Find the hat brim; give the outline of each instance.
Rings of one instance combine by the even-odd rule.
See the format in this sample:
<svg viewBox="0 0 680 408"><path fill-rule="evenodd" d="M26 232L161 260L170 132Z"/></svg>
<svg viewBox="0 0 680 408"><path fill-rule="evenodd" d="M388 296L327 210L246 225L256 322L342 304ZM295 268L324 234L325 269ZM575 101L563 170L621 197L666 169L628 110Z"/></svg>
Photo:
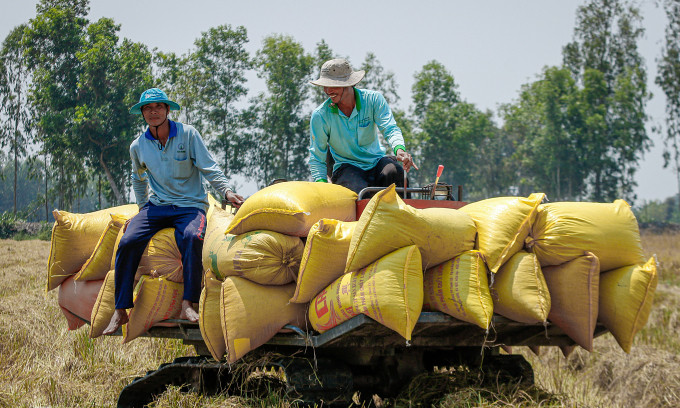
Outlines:
<svg viewBox="0 0 680 408"><path fill-rule="evenodd" d="M162 99L160 100L149 100L138 103L131 107L129 111L132 114L141 114L141 107L148 104L153 103L164 103L169 106L171 111L180 111L180 105L173 101L166 99Z"/></svg>
<svg viewBox="0 0 680 408"><path fill-rule="evenodd" d="M321 77L314 81L310 81L310 83L317 86L328 87L347 87L355 85L362 80L365 75L365 70L353 72L350 76L345 79L335 79L327 77Z"/></svg>

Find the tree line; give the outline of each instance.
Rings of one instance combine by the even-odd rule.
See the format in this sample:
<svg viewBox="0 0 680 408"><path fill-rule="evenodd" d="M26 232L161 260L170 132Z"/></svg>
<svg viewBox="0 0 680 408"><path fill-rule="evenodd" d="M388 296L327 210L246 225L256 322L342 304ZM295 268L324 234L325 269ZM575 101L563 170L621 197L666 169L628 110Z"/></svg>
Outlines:
<svg viewBox="0 0 680 408"><path fill-rule="evenodd" d="M12 30L3 41L0 56L0 134L3 177L13 176L13 210L17 213L17 197L29 190L32 212L44 205L46 219L50 205L70 210L86 196L96 209L129 201L129 145L145 126L142 119L126 112L144 90L154 86L162 88L183 107L175 119L194 125L202 134L228 178L255 182L261 188L274 179L308 180L309 119L312 109L326 98L320 89L309 85L324 61L339 56L322 38L310 52L290 36L275 34L266 37L253 56L247 51L248 33L244 26L223 25L205 30L185 54L150 50L146 45L119 37L120 26L110 18L88 21L89 0L40 0L34 18ZM410 172L411 185L432 183L439 163L446 167L441 179L463 187L468 201L499 195L526 195L535 191L545 192L552 201L569 200L610 201L619 197L634 202L635 174L642 155L651 145L645 106L652 96L647 88L647 67L637 47L644 34L642 15L631 0L590 0L578 8L572 41L562 47L562 65L545 67L533 81L522 86L515 101L501 105L497 112L480 110L461 95L453 73L439 61L428 61L414 76L411 108L395 109L400 98L394 74L382 66L373 52L354 68L368 72L359 87L381 91L390 105L421 170ZM668 20L655 81L663 90L667 99L664 132L666 165L674 169L680 183L680 0L663 0ZM247 73L256 72L266 89L249 99ZM12 208L3 191L2 208ZM22 190L21 175L33 187Z"/></svg>

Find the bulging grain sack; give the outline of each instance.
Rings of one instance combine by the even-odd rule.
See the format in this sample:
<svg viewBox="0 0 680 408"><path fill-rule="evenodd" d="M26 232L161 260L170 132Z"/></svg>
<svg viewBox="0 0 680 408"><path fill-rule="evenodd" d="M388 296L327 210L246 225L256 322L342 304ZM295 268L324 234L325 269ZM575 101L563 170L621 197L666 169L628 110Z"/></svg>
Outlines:
<svg viewBox="0 0 680 408"><path fill-rule="evenodd" d="M163 277L172 282L183 283L183 267L180 253L175 236L175 228L166 228L157 232L150 240L140 261L138 272L138 278L143 274L153 277Z"/></svg>
<svg viewBox="0 0 680 408"><path fill-rule="evenodd" d="M635 334L645 325L650 313L658 278L655 259L651 257L645 264L627 266L600 274L599 319L612 334L626 354L630 352Z"/></svg>
<svg viewBox="0 0 680 408"><path fill-rule="evenodd" d="M542 266L558 265L581 256L587 251L592 253L599 258L601 271L605 271L629 265L644 264L644 260L637 221L628 204L622 200L617 200L613 203L559 202L540 205L537 218L533 226L531 236L527 238L527 247L537 255Z"/></svg>
<svg viewBox="0 0 680 408"><path fill-rule="evenodd" d="M211 219L207 219L202 255L202 260L204 268L212 270L215 275L219 280L225 279L219 272L217 255L227 247L235 235L225 233L234 215L227 211L218 207L213 208Z"/></svg>
<svg viewBox="0 0 680 408"><path fill-rule="evenodd" d="M145 275L140 280L135 288L134 305L129 314L129 322L123 326L123 343L126 343L145 333L153 326L157 323L169 319L175 319L179 317L181 310L181 306L183 294L183 284L171 281L164 277L153 278Z"/></svg>
<svg viewBox="0 0 680 408"><path fill-rule="evenodd" d="M523 251L519 251L504 264L495 275L491 293L494 303L494 311L499 314L515 321L532 324L546 321L551 308L551 299L539 262L534 254Z"/></svg>
<svg viewBox="0 0 680 408"><path fill-rule="evenodd" d="M473 220L466 214L458 210L446 208L437 208L417 209L404 203L396 193L393 185L378 193L370 200L359 219L352 237L346 264L345 272L355 271L366 266L381 257L397 249L416 244L420 250L423 270L448 260L466 251L473 249L476 231Z"/></svg>
<svg viewBox="0 0 680 408"><path fill-rule="evenodd" d="M287 324L292 324L302 328L306 327L306 305L289 303L288 300L296 289L294 284L275 286L261 285L236 276L231 276L226 278L222 284L221 292L220 309L223 334L227 347L227 361L231 363L236 361L252 350L265 343Z"/></svg>
<svg viewBox="0 0 680 408"><path fill-rule="evenodd" d="M71 213L54 209L53 213L55 223L52 228L50 252L48 262L47 291L55 288L69 276L73 275L79 270L92 254L99 240L111 219L110 214L118 214L131 217L138 212L138 207L133 204L115 207L84 214Z"/></svg>
<svg viewBox="0 0 680 408"><path fill-rule="evenodd" d="M488 329L493 315L493 303L489 289L487 274L488 270L482 256L479 251L469 250L453 259L427 270L424 274L424 309L440 311L460 320L475 324L484 329Z"/></svg>
<svg viewBox="0 0 680 408"><path fill-rule="evenodd" d="M496 197L468 204L460 209L470 215L475 222L477 233L477 247L483 255L491 272L496 273L501 266L524 246L524 242L535 219L538 207L545 197L545 193L533 193L528 198L520 197Z"/></svg>
<svg viewBox="0 0 680 408"><path fill-rule="evenodd" d="M96 301L100 288L103 284L103 280L91 281L77 281L72 277L68 277L59 287L58 303L67 320L69 330L74 330L82 326L89 321L93 307Z"/></svg>
<svg viewBox="0 0 680 408"><path fill-rule="evenodd" d="M220 308L221 290L222 282L216 278L210 269L205 271L204 282L204 286L202 290L199 302L199 325L202 337L208 349L215 360L220 361L224 355L226 350L226 345L223 334L220 312Z"/></svg>
<svg viewBox="0 0 680 408"><path fill-rule="evenodd" d="M423 283L422 262L417 245L412 245L397 250L381 258L363 269L343 275L320 293L313 299L309 308L309 316L312 327L319 332L324 332L359 314L364 314L398 333L407 340L411 340L412 331L421 313L423 302Z"/></svg>
<svg viewBox="0 0 680 408"><path fill-rule="evenodd" d="M290 181L271 185L257 192L247 199L239 209L229 227L227 233L237 235L256 230L269 230L278 232L288 235L303 237L307 236L310 229L317 221L323 218L337 219L343 221L356 221L356 204L357 194L342 186L334 184L300 181Z"/></svg>
<svg viewBox="0 0 680 408"><path fill-rule="evenodd" d="M110 270L107 274L100 288L90 316L90 327L88 335L91 338L100 337L108 325L115 311L115 270Z"/></svg>
<svg viewBox="0 0 680 408"><path fill-rule="evenodd" d="M115 255L115 251L117 238L122 227L129 218L118 214L111 214L111 220L97 243L95 249L90 257L75 276L75 281L99 280L103 280L110 269L113 269L111 265L112 259Z"/></svg>
<svg viewBox="0 0 680 408"><path fill-rule="evenodd" d="M286 235L273 231L257 230L235 236L226 234L221 241L214 240L210 243L210 247L204 250L211 259L209 264L218 279L222 280L228 276L238 276L263 285L285 285L295 280L304 248L303 241L299 237Z"/></svg>
<svg viewBox="0 0 680 408"><path fill-rule="evenodd" d="M296 290L290 301L296 303L306 303L310 301L322 290L344 273L345 266L352 236L358 222L346 222L330 219L322 219L312 226L306 240L298 274Z"/></svg>
<svg viewBox="0 0 680 408"><path fill-rule="evenodd" d="M598 308L600 269L599 262L596 256L591 253L582 256L561 265L544 267L542 271L551 297L551 307L548 319L585 350L592 351L593 345L593 338L598 316Z"/></svg>

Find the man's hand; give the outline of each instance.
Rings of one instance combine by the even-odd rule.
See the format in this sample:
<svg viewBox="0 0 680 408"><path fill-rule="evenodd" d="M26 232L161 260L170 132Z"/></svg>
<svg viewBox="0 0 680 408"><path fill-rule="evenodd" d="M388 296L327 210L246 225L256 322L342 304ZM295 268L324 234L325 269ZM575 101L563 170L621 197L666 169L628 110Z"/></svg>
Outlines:
<svg viewBox="0 0 680 408"><path fill-rule="evenodd" d="M239 207L240 207L242 203L243 205L244 199L242 196L237 194L230 190L227 192L225 196L226 200L230 202L233 206L238 208Z"/></svg>
<svg viewBox="0 0 680 408"><path fill-rule="evenodd" d="M410 169L412 167L418 170L418 168L414 162L410 154L409 154L405 151L403 149L399 149L397 152L396 157L397 160L403 163L403 168L407 173Z"/></svg>

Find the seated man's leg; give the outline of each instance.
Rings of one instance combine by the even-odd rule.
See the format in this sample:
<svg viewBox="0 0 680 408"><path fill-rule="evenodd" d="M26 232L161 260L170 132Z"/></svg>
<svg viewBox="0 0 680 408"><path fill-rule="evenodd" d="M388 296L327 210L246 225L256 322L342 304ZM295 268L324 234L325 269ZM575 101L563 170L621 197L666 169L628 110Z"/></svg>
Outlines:
<svg viewBox="0 0 680 408"><path fill-rule="evenodd" d="M176 207L177 217L174 224L175 230L175 238L182 257L184 284L184 289L182 310L180 318L194 321L198 321L198 315L191 305L194 303L198 303L200 298L202 278L203 276L202 253L203 243L206 225L206 217L204 212L198 208L188 207Z"/></svg>
<svg viewBox="0 0 680 408"><path fill-rule="evenodd" d="M115 293L114 297L116 310L108 326L103 333L105 335L115 333L121 325L127 323L127 316L125 309L133 308L133 300L134 278L138 268L140 260L147 245L152 236L163 227L163 220L158 207L148 203L131 219L127 225L118 247L115 258Z"/></svg>
<svg viewBox="0 0 680 408"><path fill-rule="evenodd" d="M369 187L367 172L355 166L345 163L344 163L332 174L332 182L335 184L341 185L357 193L357 194L364 188Z"/></svg>
<svg viewBox="0 0 680 408"><path fill-rule="evenodd" d="M374 179L375 185L381 187L387 187L394 183L398 187L403 187L404 183L404 170L394 157L388 156L384 156L371 171L371 175Z"/></svg>

